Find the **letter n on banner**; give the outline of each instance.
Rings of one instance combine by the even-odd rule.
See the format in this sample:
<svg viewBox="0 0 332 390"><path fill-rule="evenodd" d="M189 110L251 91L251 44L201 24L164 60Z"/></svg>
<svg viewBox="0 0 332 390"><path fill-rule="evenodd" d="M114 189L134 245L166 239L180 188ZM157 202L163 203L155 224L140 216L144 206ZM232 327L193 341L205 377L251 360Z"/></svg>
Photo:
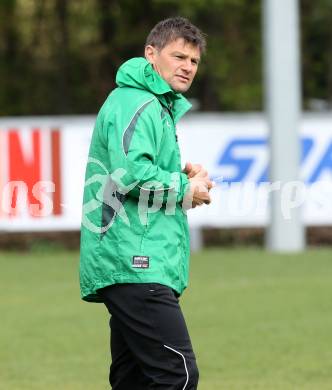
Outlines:
<svg viewBox="0 0 332 390"><path fill-rule="evenodd" d="M28 191L27 196L27 200L29 204L39 203L34 197L32 193L32 189L35 183L41 180L41 144L40 129L34 129L31 131L20 131L17 129L10 129L8 133L8 146L9 168L9 182L20 181L25 183ZM27 205L18 205L19 188L16 188L9 201L11 202L12 216L16 216L20 209L26 210Z"/></svg>
<svg viewBox="0 0 332 390"><path fill-rule="evenodd" d="M27 212L32 216L43 216L44 210L44 206L39 197L35 197L33 193L34 186L41 181L52 181L54 184L54 193L45 194L52 199L53 206L52 211L53 216L62 214L61 205L61 194L62 190L61 185L61 176L60 129L44 129L34 128L32 129L11 129L7 132L8 142L8 178L10 182L20 181L25 183L27 190L27 204L18 204L20 199L18 195L19 187L15 189L9 202L11 203L11 216L18 216L22 211L25 215ZM31 209L40 211L32 213Z"/></svg>

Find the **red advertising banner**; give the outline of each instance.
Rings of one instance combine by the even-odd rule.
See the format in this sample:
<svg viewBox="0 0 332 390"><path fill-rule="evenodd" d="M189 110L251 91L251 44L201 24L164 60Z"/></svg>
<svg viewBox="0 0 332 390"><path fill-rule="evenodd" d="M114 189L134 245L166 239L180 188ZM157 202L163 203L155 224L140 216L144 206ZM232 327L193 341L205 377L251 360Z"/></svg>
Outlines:
<svg viewBox="0 0 332 390"><path fill-rule="evenodd" d="M83 116L81 117L48 117L0 118L0 231L17 231L76 230L80 228L81 216L81 201L84 184L84 173L87 157L89 144L95 118L91 116Z"/></svg>
<svg viewBox="0 0 332 390"><path fill-rule="evenodd" d="M17 128L11 128L7 129L0 129L0 146L1 150L0 159L0 175L1 211L0 218L9 218L18 217L22 214L28 214L32 217L42 217L48 214L61 215L61 193L62 189L61 174L61 152L60 148L61 134L60 129L47 129L33 128L23 131Z"/></svg>

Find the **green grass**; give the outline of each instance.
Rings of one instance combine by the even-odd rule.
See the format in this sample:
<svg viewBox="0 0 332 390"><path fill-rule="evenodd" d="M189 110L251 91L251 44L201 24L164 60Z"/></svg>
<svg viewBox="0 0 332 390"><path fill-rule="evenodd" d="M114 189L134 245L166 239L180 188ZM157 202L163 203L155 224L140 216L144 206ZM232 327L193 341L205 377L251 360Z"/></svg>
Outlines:
<svg viewBox="0 0 332 390"><path fill-rule="evenodd" d="M235 250L207 250L192 257L190 286L181 300L196 353L200 370L200 390L332 390L332 250L312 250L300 255L272 255L257 249L239 249ZM80 302L77 277L78 253L54 251L50 253L37 251L29 254L0 253L0 311L1 315L0 348L0 389L9 390L42 389L53 390L80 389L89 390L108 389L107 375L109 362L108 314L102 305Z"/></svg>

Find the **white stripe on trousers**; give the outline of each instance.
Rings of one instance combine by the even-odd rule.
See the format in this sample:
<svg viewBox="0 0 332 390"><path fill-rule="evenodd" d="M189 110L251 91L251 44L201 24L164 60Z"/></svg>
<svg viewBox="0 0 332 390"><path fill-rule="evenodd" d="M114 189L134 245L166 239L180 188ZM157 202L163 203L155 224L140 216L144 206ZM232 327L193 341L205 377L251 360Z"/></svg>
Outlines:
<svg viewBox="0 0 332 390"><path fill-rule="evenodd" d="M186 390L185 389L188 383L189 379L189 374L187 368L186 361L184 355L178 351L177 351L174 349L166 345L164 345L164 347L176 353L181 356L183 360L186 373L187 377L185 384L182 390Z"/></svg>

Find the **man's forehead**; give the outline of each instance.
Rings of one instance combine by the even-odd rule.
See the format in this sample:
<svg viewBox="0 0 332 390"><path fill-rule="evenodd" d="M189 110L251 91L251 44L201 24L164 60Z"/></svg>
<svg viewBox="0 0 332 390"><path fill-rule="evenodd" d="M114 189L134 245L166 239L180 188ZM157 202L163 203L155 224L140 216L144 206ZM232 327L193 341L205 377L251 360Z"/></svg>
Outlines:
<svg viewBox="0 0 332 390"><path fill-rule="evenodd" d="M197 58L200 58L200 50L198 46L193 44L192 43L187 41L182 38L178 38L175 40L171 41L165 45L165 47L161 50L166 50L169 52L180 52L186 55Z"/></svg>

